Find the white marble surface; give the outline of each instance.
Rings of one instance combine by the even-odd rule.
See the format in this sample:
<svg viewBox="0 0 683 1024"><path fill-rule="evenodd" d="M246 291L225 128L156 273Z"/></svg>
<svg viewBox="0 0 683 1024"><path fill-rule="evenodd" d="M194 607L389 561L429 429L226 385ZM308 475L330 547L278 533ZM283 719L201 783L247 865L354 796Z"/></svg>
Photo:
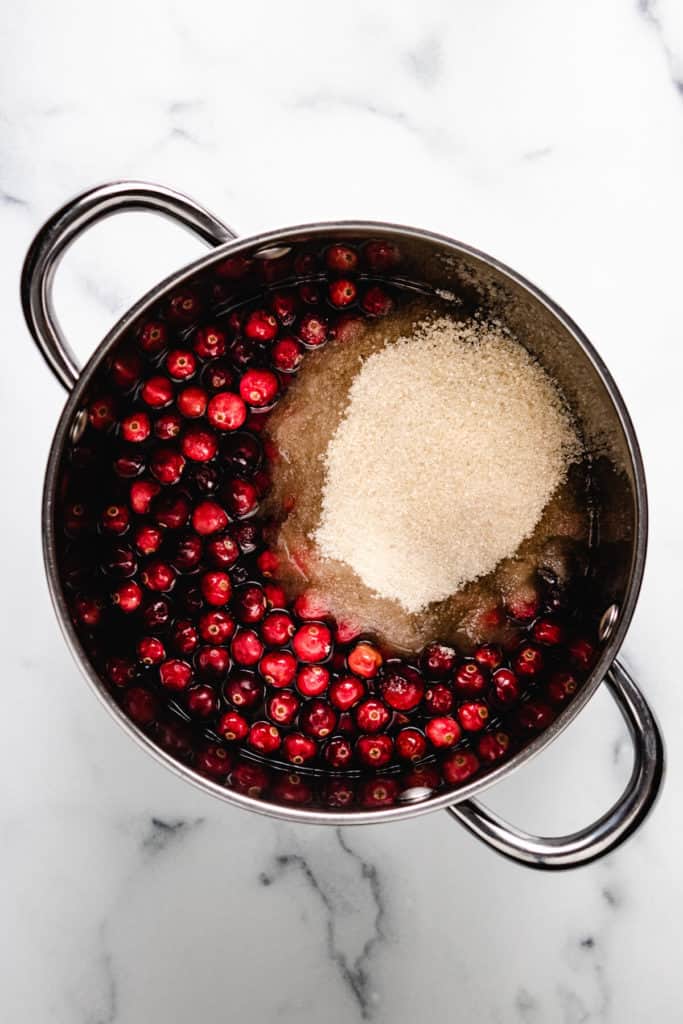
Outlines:
<svg viewBox="0 0 683 1024"><path fill-rule="evenodd" d="M473 1024L680 1021L683 878L681 629L680 377L683 370L680 301L681 181L683 177L683 9L677 0L519 1L324 4L129 2L108 5L11 0L3 9L0 117L0 292L4 312L2 556L3 709L0 750L0 1019L15 1024L204 1024L443 1020ZM403 824L336 831L282 825L219 805L176 780L134 746L90 696L59 635L43 579L38 522L43 466L64 396L29 343L16 299L20 261L35 228L58 204L81 187L119 176L155 179L193 194L243 232L305 220L356 216L412 223L463 238L519 268L563 304L594 339L623 390L642 442L651 491L652 533L646 582L624 653L658 711L668 740L669 782L650 822L622 850L586 870L550 877L517 868L481 848L442 813ZM490 796L491 804L519 823L546 831L582 826L615 796L629 771L628 741L606 694L600 694L552 749ZM100 227L68 257L57 288L64 325L85 354L137 294L196 253L194 242L171 227L137 215Z"/></svg>

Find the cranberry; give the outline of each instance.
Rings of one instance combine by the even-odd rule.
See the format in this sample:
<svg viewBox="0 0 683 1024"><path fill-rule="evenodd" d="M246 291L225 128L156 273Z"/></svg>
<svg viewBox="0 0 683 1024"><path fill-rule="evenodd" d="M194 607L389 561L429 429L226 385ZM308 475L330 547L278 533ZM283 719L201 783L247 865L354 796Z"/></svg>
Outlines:
<svg viewBox="0 0 683 1024"><path fill-rule="evenodd" d="M261 629L261 635L264 642L269 646L281 646L289 642L295 630L294 622L290 614L285 611L271 611L264 617Z"/></svg>
<svg viewBox="0 0 683 1024"><path fill-rule="evenodd" d="M215 495L218 490L221 479L221 477L216 467L205 463L195 463L189 466L187 480L188 484L194 487L198 494L204 497L209 497Z"/></svg>
<svg viewBox="0 0 683 1024"><path fill-rule="evenodd" d="M459 706L458 711L458 716L460 723L465 730L470 731L480 731L487 723L490 714L488 706L481 702L467 702Z"/></svg>
<svg viewBox="0 0 683 1024"><path fill-rule="evenodd" d="M578 684L574 675L569 672L558 672L553 675L548 685L547 692L548 697L553 705L560 706L568 702L577 690Z"/></svg>
<svg viewBox="0 0 683 1024"><path fill-rule="evenodd" d="M335 736L328 741L324 751L324 756L325 760L330 767L335 770L343 770L350 764L353 758L353 748L349 740L341 736Z"/></svg>
<svg viewBox="0 0 683 1024"><path fill-rule="evenodd" d="M285 736L282 745L282 753L286 760L291 763L297 765L301 765L307 763L315 758L318 750L317 744L313 739L298 732L292 732Z"/></svg>
<svg viewBox="0 0 683 1024"><path fill-rule="evenodd" d="M535 589L529 587L516 593L507 596L505 600L505 610L508 616L516 621L524 623L531 622L538 614L540 606L540 602L539 597Z"/></svg>
<svg viewBox="0 0 683 1024"><path fill-rule="evenodd" d="M156 724L156 738L159 745L177 759L188 760L193 752L193 739L192 734L185 723L174 720Z"/></svg>
<svg viewBox="0 0 683 1024"><path fill-rule="evenodd" d="M181 391L177 398L177 406L180 413L187 418L198 418L204 415L207 407L208 397L205 391L201 388L194 386L189 386Z"/></svg>
<svg viewBox="0 0 683 1024"><path fill-rule="evenodd" d="M209 562L217 567L224 568L228 568L236 562L239 556L240 552L239 548L235 540L229 534L225 534L219 537L215 537L210 540L207 545L207 557Z"/></svg>
<svg viewBox="0 0 683 1024"><path fill-rule="evenodd" d="M168 622L170 617L170 606L168 600L161 598L148 601L143 609L142 617L145 627L150 631L164 628Z"/></svg>
<svg viewBox="0 0 683 1024"><path fill-rule="evenodd" d="M198 567L201 561L203 550L202 543L199 537L192 534L185 534L179 538L175 550L172 560L175 567L181 572L190 572Z"/></svg>
<svg viewBox="0 0 683 1024"><path fill-rule="evenodd" d="M140 396L145 403L155 409L162 408L172 402L174 395L173 385L165 376L154 376L149 379L143 384L140 392Z"/></svg>
<svg viewBox="0 0 683 1024"><path fill-rule="evenodd" d="M163 661L166 655L165 649L163 643L157 638L153 636L142 636L137 644L137 654L140 661L143 665L150 666L156 665Z"/></svg>
<svg viewBox="0 0 683 1024"><path fill-rule="evenodd" d="M112 602L116 605L125 613L130 613L136 611L139 607L142 601L142 591L139 585L133 581L128 581L119 585L112 593Z"/></svg>
<svg viewBox="0 0 683 1024"><path fill-rule="evenodd" d="M330 676L328 669L321 665L313 664L301 666L297 674L296 684L299 691L303 695L307 697L313 697L318 696L328 688Z"/></svg>
<svg viewBox="0 0 683 1024"><path fill-rule="evenodd" d="M247 407L241 396L229 391L222 391L212 397L208 405L207 417L211 425L215 428L222 431L231 431L239 429L244 423L247 417Z"/></svg>
<svg viewBox="0 0 683 1024"><path fill-rule="evenodd" d="M218 703L215 691L211 686L203 684L191 687L187 692L186 701L187 710L193 717L202 718L206 718L212 715L217 709Z"/></svg>
<svg viewBox="0 0 683 1024"><path fill-rule="evenodd" d="M564 630L560 624L550 619L543 618L536 621L533 626L532 633L533 638L536 642L550 646L556 646L563 642L564 638Z"/></svg>
<svg viewBox="0 0 683 1024"><path fill-rule="evenodd" d="M198 615L203 605L203 600L202 593L199 587L195 586L190 586L182 595L182 599L183 605L187 613L194 618Z"/></svg>
<svg viewBox="0 0 683 1024"><path fill-rule="evenodd" d="M298 336L303 345L309 348L316 348L321 346L327 341L328 328L326 320L322 317L312 312L303 315L299 321L298 330Z"/></svg>
<svg viewBox="0 0 683 1024"><path fill-rule="evenodd" d="M302 346L298 340L292 337L283 337L274 343L271 350L271 359L274 367L282 373L293 373L298 370L303 360L304 355L304 351Z"/></svg>
<svg viewBox="0 0 683 1024"><path fill-rule="evenodd" d="M517 713L517 720L519 724L523 729L531 731L541 731L547 727L554 719L555 713L550 706L539 701L534 701L530 700L521 705Z"/></svg>
<svg viewBox="0 0 683 1024"><path fill-rule="evenodd" d="M92 628L98 625L101 619L102 613L102 603L97 599L81 596L76 599L75 604L75 614L79 621L84 625ZM126 584L121 586L128 586Z"/></svg>
<svg viewBox="0 0 683 1024"><path fill-rule="evenodd" d="M284 590L280 585L269 582L264 584L264 592L269 608L282 608L286 603L286 595Z"/></svg>
<svg viewBox="0 0 683 1024"><path fill-rule="evenodd" d="M319 595L315 591L309 590L297 596L294 602L293 609L299 618L306 620L320 619L328 614L328 608Z"/></svg>
<svg viewBox="0 0 683 1024"><path fill-rule="evenodd" d="M381 693L384 700L394 710L405 712L414 710L422 699L425 690L424 681L417 671L397 661L388 661L385 667L385 674L380 684Z"/></svg>
<svg viewBox="0 0 683 1024"><path fill-rule="evenodd" d="M326 250L325 257L325 261L328 268L333 271L342 273L352 271L356 269L358 262L358 257L355 251L347 246L338 243L331 246Z"/></svg>
<svg viewBox="0 0 683 1024"><path fill-rule="evenodd" d="M144 586L148 589L157 592L166 592L172 589L175 582L175 572L169 564L157 560L147 564L141 573L140 578Z"/></svg>
<svg viewBox="0 0 683 1024"><path fill-rule="evenodd" d="M351 676L346 676L333 682L329 690L329 699L335 708L341 711L348 711L360 702L366 694L366 687L358 678Z"/></svg>
<svg viewBox="0 0 683 1024"><path fill-rule="evenodd" d="M330 629L324 623L312 621L305 623L297 629L292 639L292 646L299 659L305 662L320 662L325 660L330 654L332 647L332 637Z"/></svg>
<svg viewBox="0 0 683 1024"><path fill-rule="evenodd" d="M156 437L164 441L171 440L179 435L182 425L182 419L177 412L172 411L156 418L154 425L154 432Z"/></svg>
<svg viewBox="0 0 683 1024"><path fill-rule="evenodd" d="M275 374L268 370L262 369L249 369L244 374L239 384L241 398L250 406L257 408L266 408L272 404L277 395L278 389L278 380Z"/></svg>
<svg viewBox="0 0 683 1024"><path fill-rule="evenodd" d="M201 581L201 591L203 596L207 603L213 606L221 606L226 604L231 597L232 589L229 576L226 573L218 571L211 571L203 574Z"/></svg>
<svg viewBox="0 0 683 1024"><path fill-rule="evenodd" d="M483 668L493 671L501 665L503 660L502 652L498 646L490 644L485 644L478 647L475 651L473 656L476 663Z"/></svg>
<svg viewBox="0 0 683 1024"><path fill-rule="evenodd" d="M243 666L249 666L256 665L260 660L264 650L264 647L257 633L253 630L240 628L235 634L232 640L231 651L232 656L236 663Z"/></svg>
<svg viewBox="0 0 683 1024"><path fill-rule="evenodd" d="M180 479L185 465L185 460L180 453L171 449L158 449L152 456L150 462L150 470L160 483L169 485L177 483Z"/></svg>
<svg viewBox="0 0 683 1024"><path fill-rule="evenodd" d="M170 530L182 528L187 521L190 510L190 504L186 496L181 493L168 493L159 497L155 502L153 511L157 523Z"/></svg>
<svg viewBox="0 0 683 1024"><path fill-rule="evenodd" d="M102 516L101 524L104 531L118 535L123 533L127 530L130 519L128 508L113 504L106 507Z"/></svg>
<svg viewBox="0 0 683 1024"><path fill-rule="evenodd" d="M376 768L382 767L390 762L392 758L394 745L393 740L386 734L378 735L365 735L358 738L355 749L357 758L363 765ZM386 782L390 784L393 780L386 779L380 784L383 788Z"/></svg>
<svg viewBox="0 0 683 1024"><path fill-rule="evenodd" d="M332 281L329 286L328 293L330 301L336 307L344 307L349 305L355 301L357 292L356 286L351 280L342 278Z"/></svg>
<svg viewBox="0 0 683 1024"><path fill-rule="evenodd" d="M154 498L160 491L160 483L150 480L141 480L133 483L130 488L130 501L131 509L138 514L144 514L148 512Z"/></svg>
<svg viewBox="0 0 683 1024"><path fill-rule="evenodd" d="M510 745L510 738L507 733L501 731L494 733L487 733L480 737L478 741L477 748L480 758L485 762L490 763L494 763L502 759L506 754Z"/></svg>
<svg viewBox="0 0 683 1024"><path fill-rule="evenodd" d="M130 351L126 352L120 351L113 357L110 373L110 378L114 386L118 389L124 391L130 390L139 380L142 369L142 361L138 353Z"/></svg>
<svg viewBox="0 0 683 1024"><path fill-rule="evenodd" d="M444 683L435 683L426 690L424 700L426 709L428 714L433 716L446 715L450 713L453 707L454 699L453 694L449 687Z"/></svg>
<svg viewBox="0 0 683 1024"><path fill-rule="evenodd" d="M300 298L306 305L315 305L321 301L322 295L319 285L313 282L306 282L300 285L298 292Z"/></svg>
<svg viewBox="0 0 683 1024"><path fill-rule="evenodd" d="M301 804L310 802L313 797L313 791L309 783L300 775L294 772L284 774L278 773L272 792L274 799L280 802L284 802Z"/></svg>
<svg viewBox="0 0 683 1024"><path fill-rule="evenodd" d="M395 745L396 753L399 758L413 762L420 760L425 755L427 748L427 744L424 735L418 729L411 727L407 727L400 730L396 736Z"/></svg>
<svg viewBox="0 0 683 1024"><path fill-rule="evenodd" d="M116 421L115 404L112 398L108 397L100 397L91 403L88 410L88 416L90 424L98 431L105 431Z"/></svg>
<svg viewBox="0 0 683 1024"><path fill-rule="evenodd" d="M454 670L457 659L456 651L451 647L434 642L424 648L420 657L420 664L422 669L427 676L439 679L446 678Z"/></svg>
<svg viewBox="0 0 683 1024"><path fill-rule="evenodd" d="M199 633L202 640L209 643L220 644L227 642L233 635L235 631L235 622L227 612L218 610L212 610L203 614L199 620Z"/></svg>
<svg viewBox="0 0 683 1024"><path fill-rule="evenodd" d="M480 764L476 755L470 751L458 751L447 755L441 763L441 768L444 781L452 785L464 782L479 770Z"/></svg>
<svg viewBox="0 0 683 1024"><path fill-rule="evenodd" d="M337 715L326 701L314 698L304 706L299 717L299 725L302 732L306 735L316 739L322 739L330 735L334 730L337 723Z"/></svg>
<svg viewBox="0 0 683 1024"><path fill-rule="evenodd" d="M195 662L197 670L203 677L211 679L219 679L223 678L229 667L230 663L229 655L226 649L222 647L208 646L203 646L199 648L195 657Z"/></svg>
<svg viewBox="0 0 683 1024"><path fill-rule="evenodd" d="M278 327L276 316L264 309L258 309L249 314L245 322L243 330L246 337L252 341L263 342L268 342L274 339L277 333Z"/></svg>
<svg viewBox="0 0 683 1024"><path fill-rule="evenodd" d="M198 462L207 462L215 456L218 448L217 441L214 434L200 427L191 427L186 431L181 440L181 448L184 455L191 460Z"/></svg>
<svg viewBox="0 0 683 1024"><path fill-rule="evenodd" d="M70 536L77 536L81 534L89 524L88 512L85 505L80 502L74 502L67 506L65 513L65 532Z"/></svg>
<svg viewBox="0 0 683 1024"><path fill-rule="evenodd" d="M238 476L249 476L256 472L261 464L263 453L261 442L251 434L244 431L239 432L228 436L222 447L222 455L228 468Z"/></svg>
<svg viewBox="0 0 683 1024"><path fill-rule="evenodd" d="M197 293L191 286L187 286L170 298L169 304L169 316L173 319L185 323L191 322L198 314L200 310L200 301Z"/></svg>
<svg viewBox="0 0 683 1024"><path fill-rule="evenodd" d="M264 765L244 761L238 764L232 772L230 778L231 785L236 791L244 793L254 798L260 797L270 784L271 774Z"/></svg>
<svg viewBox="0 0 683 1024"><path fill-rule="evenodd" d="M139 726L148 726L154 722L159 712L159 703L155 695L143 687L131 687L123 694L123 706L129 717Z"/></svg>
<svg viewBox="0 0 683 1024"><path fill-rule="evenodd" d="M479 667L477 663L473 662L466 662L459 666L455 674L453 683L454 691L458 697L477 696L481 694L485 691L487 684L487 678Z"/></svg>
<svg viewBox="0 0 683 1024"><path fill-rule="evenodd" d="M214 361L206 366L202 374L202 381L207 389L213 392L220 392L231 388L235 379L233 371L231 367L227 362L221 361Z"/></svg>
<svg viewBox="0 0 683 1024"><path fill-rule="evenodd" d="M254 709L263 699L263 685L253 673L239 670L231 673L224 686L224 693L225 699L236 707L245 710Z"/></svg>
<svg viewBox="0 0 683 1024"><path fill-rule="evenodd" d="M194 624L192 621L185 619L177 619L171 632L171 642L175 650L182 655L189 655L195 650L199 643L199 636Z"/></svg>
<svg viewBox="0 0 683 1024"><path fill-rule="evenodd" d="M249 584L236 592L234 602L234 610L238 621L244 624L253 624L262 620L267 610L266 600L262 587L257 584Z"/></svg>
<svg viewBox="0 0 683 1024"><path fill-rule="evenodd" d="M107 573L118 578L125 578L133 576L137 569L137 562L135 556L131 547L127 545L117 545L109 550L103 562L103 567Z"/></svg>
<svg viewBox="0 0 683 1024"><path fill-rule="evenodd" d="M228 523L228 517L222 507L215 502L206 500L197 505L192 514L192 526L197 533L203 536L218 532L224 530Z"/></svg>
<svg viewBox="0 0 683 1024"><path fill-rule="evenodd" d="M285 727L291 725L295 718L299 708L299 700L291 690L284 690L271 696L266 703L266 712L271 720L281 727Z"/></svg>
<svg viewBox="0 0 683 1024"><path fill-rule="evenodd" d="M167 332L165 324L161 321L149 321L142 325L139 335L138 342L143 351L150 355L159 353L165 347L167 340Z"/></svg>
<svg viewBox="0 0 683 1024"><path fill-rule="evenodd" d="M373 733L381 731L387 726L391 719L391 712L382 701L374 698L368 698L357 706L355 712L355 720L359 729L363 732L368 733Z"/></svg>
<svg viewBox="0 0 683 1024"><path fill-rule="evenodd" d="M258 492L252 483L235 477L227 483L224 489L223 496L230 513L236 517L241 518L252 514L258 508Z"/></svg>
<svg viewBox="0 0 683 1024"><path fill-rule="evenodd" d="M253 267L253 261L242 255L236 255L234 256L229 256L215 267L215 271L218 276L230 280L240 280L249 274Z"/></svg>
<svg viewBox="0 0 683 1024"><path fill-rule="evenodd" d="M273 753L280 747L281 741L281 736L279 731L275 726L268 722L264 721L257 721L250 726L247 742L252 749L262 754L269 754Z"/></svg>
<svg viewBox="0 0 683 1024"><path fill-rule="evenodd" d="M180 691L186 689L189 685L192 679L192 670L190 665L185 661L178 659L168 659L159 665L159 674L161 685L168 689L175 691Z"/></svg>
<svg viewBox="0 0 683 1024"><path fill-rule="evenodd" d="M365 244L363 251L363 255L369 269L378 273L384 273L395 268L400 261L400 253L396 244L388 240L372 240Z"/></svg>
<svg viewBox="0 0 683 1024"><path fill-rule="evenodd" d="M224 747L214 744L210 744L198 752L195 759L195 766L198 772L214 777L222 777L226 775L231 768L232 762L229 752Z"/></svg>
<svg viewBox="0 0 683 1024"><path fill-rule="evenodd" d="M347 658L348 669L354 674L366 679L374 678L377 674L383 662L383 658L378 648L367 642L358 642L350 652Z"/></svg>
<svg viewBox="0 0 683 1024"><path fill-rule="evenodd" d="M143 412L136 412L124 418L121 423L121 435L123 439L129 442L138 443L147 439L151 432L151 422L148 415Z"/></svg>
<svg viewBox="0 0 683 1024"><path fill-rule="evenodd" d="M513 666L518 675L528 678L536 677L542 670L544 666L544 658L540 649L532 644L524 644L519 649L515 657Z"/></svg>
<svg viewBox="0 0 683 1024"><path fill-rule="evenodd" d="M128 685L133 679L135 675L135 667L133 663L125 658L116 656L108 659L106 665L106 669L107 677L112 684L118 688L122 688Z"/></svg>
<svg viewBox="0 0 683 1024"><path fill-rule="evenodd" d="M244 368L250 365L255 359L259 351L255 342L248 339L238 338L232 344L230 348L230 355L233 363L239 368Z"/></svg>
<svg viewBox="0 0 683 1024"><path fill-rule="evenodd" d="M290 292L274 292L271 297L271 307L277 319L282 326L289 326L293 323L296 316L297 302L295 295Z"/></svg>
<svg viewBox="0 0 683 1024"><path fill-rule="evenodd" d="M225 334L218 328L214 326L200 327L196 332L194 337L193 346L195 352L201 359L211 359L223 356L226 350L226 341Z"/></svg>
<svg viewBox="0 0 683 1024"><path fill-rule="evenodd" d="M249 725L244 716L235 711L227 711L220 719L217 727L217 731L222 738L227 741L240 741L245 739L249 731Z"/></svg>
<svg viewBox="0 0 683 1024"><path fill-rule="evenodd" d="M418 788L422 788L434 790L441 784L442 778L439 770L435 764L417 764L408 771L402 777L402 784L404 789Z"/></svg>
<svg viewBox="0 0 683 1024"><path fill-rule="evenodd" d="M366 291L362 298L361 303L362 309L370 316L377 317L387 315L393 307L393 300L384 289L377 285L372 285Z"/></svg>
<svg viewBox="0 0 683 1024"><path fill-rule="evenodd" d="M492 677L495 695L500 704L507 705L514 703L519 699L521 692L521 687L518 677L512 670L503 667L497 670Z"/></svg>
<svg viewBox="0 0 683 1024"><path fill-rule="evenodd" d="M259 672L266 682L272 686L280 688L289 686L295 678L297 663L296 659L289 651L281 650L265 653L259 662Z"/></svg>
<svg viewBox="0 0 683 1024"><path fill-rule="evenodd" d="M574 662L581 668L585 670L589 669L593 661L595 654L595 649L593 644L585 638L580 637L571 642L569 648L570 654Z"/></svg>
<svg viewBox="0 0 683 1024"><path fill-rule="evenodd" d="M113 467L115 473L119 476L125 479L130 479L135 477L144 471L145 466L145 462L142 456L138 454L133 454L126 452L114 460Z"/></svg>
<svg viewBox="0 0 683 1024"><path fill-rule="evenodd" d="M427 737L434 747L441 748L446 748L454 746L459 740L461 735L461 729L456 720L451 716L437 716L428 721L425 726L425 730Z"/></svg>

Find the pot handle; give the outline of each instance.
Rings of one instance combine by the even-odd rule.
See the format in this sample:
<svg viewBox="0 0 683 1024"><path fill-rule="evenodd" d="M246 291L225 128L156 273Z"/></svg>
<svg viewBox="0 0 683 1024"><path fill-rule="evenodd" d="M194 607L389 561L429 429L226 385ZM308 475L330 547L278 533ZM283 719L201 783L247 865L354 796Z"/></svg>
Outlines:
<svg viewBox="0 0 683 1024"><path fill-rule="evenodd" d="M582 866L616 848L642 823L654 804L662 782L664 769L664 751L662 739L652 711L633 679L619 662L615 661L606 676L607 684L627 724L634 748L634 763L631 776L623 794L605 814L591 825L570 835L561 837L539 837L515 828L475 801L465 801L448 807L447 811L472 833L493 849L513 860L534 868L555 870Z"/></svg>
<svg viewBox="0 0 683 1024"><path fill-rule="evenodd" d="M183 194L155 184L135 181L117 181L89 189L79 194L54 213L37 233L26 256L21 275L21 300L28 329L51 370L67 391L71 390L79 377L80 366L60 327L53 307L52 288L55 271L65 251L75 239L93 224L115 213L133 210L146 210L165 216L190 230L210 246L218 246L238 237L233 231L205 209Z"/></svg>

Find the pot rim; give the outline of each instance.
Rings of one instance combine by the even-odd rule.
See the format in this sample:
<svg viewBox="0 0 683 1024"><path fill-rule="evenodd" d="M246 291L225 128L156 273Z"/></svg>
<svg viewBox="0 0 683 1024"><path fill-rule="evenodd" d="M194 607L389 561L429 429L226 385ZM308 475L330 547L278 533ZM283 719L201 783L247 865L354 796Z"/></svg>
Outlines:
<svg viewBox="0 0 683 1024"><path fill-rule="evenodd" d="M485 252L442 234L398 224L364 220L342 220L303 224L240 237L219 246L170 275L145 293L112 327L89 358L60 415L49 452L42 501L43 554L50 596L67 645L97 697L128 735L165 767L203 792L239 807L282 820L331 825L369 824L410 818L453 805L482 793L538 755L562 733L594 695L622 645L636 605L642 581L646 555L648 527L647 490L641 452L628 410L610 371L584 333L557 303L521 274ZM426 800L373 810L335 811L283 805L260 800L224 787L173 758L127 718L90 663L70 618L58 570L53 512L60 460L83 395L102 361L144 310L158 301L160 297L227 256L255 246L260 249L290 240L307 239L338 233L350 235L369 232L396 239L407 238L436 243L452 253L474 257L513 281L546 309L560 323L587 357L610 397L625 437L634 477L635 518L634 551L627 586L616 627L591 674L572 701L544 731L510 759L481 778Z"/></svg>

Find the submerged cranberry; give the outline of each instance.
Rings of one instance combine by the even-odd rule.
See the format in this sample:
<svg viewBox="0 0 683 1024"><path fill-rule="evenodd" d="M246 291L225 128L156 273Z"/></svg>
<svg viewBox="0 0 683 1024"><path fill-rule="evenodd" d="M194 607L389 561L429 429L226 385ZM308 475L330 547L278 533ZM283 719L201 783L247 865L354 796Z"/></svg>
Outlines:
<svg viewBox="0 0 683 1024"><path fill-rule="evenodd" d="M250 481L234 478L226 483L223 489L222 497L230 514L238 518L242 518L253 514L258 507L259 497L257 489Z"/></svg>
<svg viewBox="0 0 683 1024"><path fill-rule="evenodd" d="M131 687L123 694L123 706L128 715L137 725L148 726L154 722L159 712L159 702L155 695L144 687Z"/></svg>
<svg viewBox="0 0 683 1024"><path fill-rule="evenodd" d="M351 742L346 738L342 736L335 736L330 739L325 747L323 756L327 764L334 770L342 770L348 767L353 759L354 751Z"/></svg>
<svg viewBox="0 0 683 1024"><path fill-rule="evenodd" d="M171 631L171 643L176 652L185 656L189 655L195 650L199 643L199 637L197 629L192 621L185 619L177 619L174 624Z"/></svg>
<svg viewBox="0 0 683 1024"><path fill-rule="evenodd" d="M473 656L476 663L483 668L493 672L496 669L502 664L503 658L501 649L497 646L492 644L485 644L479 646L475 651Z"/></svg>
<svg viewBox="0 0 683 1024"><path fill-rule="evenodd" d="M171 440L179 435L182 425L182 418L176 411L171 411L156 418L154 425L154 433L157 438L164 441Z"/></svg>
<svg viewBox="0 0 683 1024"><path fill-rule="evenodd" d="M153 507L154 518L158 524L170 530L178 529L186 524L190 511L190 502L184 494L175 491L162 494L155 501Z"/></svg>
<svg viewBox="0 0 683 1024"><path fill-rule="evenodd" d="M191 687L187 692L186 699L186 706L188 711L193 717L200 718L208 718L217 710L218 702L215 691L211 686L204 684Z"/></svg>
<svg viewBox="0 0 683 1024"><path fill-rule="evenodd" d="M180 479L185 465L185 460L180 453L171 449L163 449L159 448L152 455L150 462L150 470L160 483L168 485L177 483Z"/></svg>
<svg viewBox="0 0 683 1024"><path fill-rule="evenodd" d="M552 704L556 706L560 706L568 702L577 690L578 686L576 677L570 672L556 672L551 679L547 688L547 695Z"/></svg>
<svg viewBox="0 0 683 1024"><path fill-rule="evenodd" d="M142 583L149 590L157 592L165 592L171 590L174 584L176 576L174 569L168 563L158 560L147 563L141 573L140 578Z"/></svg>
<svg viewBox="0 0 683 1024"><path fill-rule="evenodd" d="M304 349L298 340L292 337L283 337L275 342L271 350L271 359L274 367L282 373L293 373L297 371L303 361L304 355Z"/></svg>
<svg viewBox="0 0 683 1024"><path fill-rule="evenodd" d="M399 264L401 258L399 249L395 243L388 240L374 240L367 242L363 249L363 256L370 270L379 273L384 273L393 269Z"/></svg>
<svg viewBox="0 0 683 1024"><path fill-rule="evenodd" d="M200 647L195 656L195 664L198 672L202 677L215 680L223 678L229 667L230 663L230 657L225 647L207 646Z"/></svg>
<svg viewBox="0 0 683 1024"><path fill-rule="evenodd" d="M260 441L254 435L243 431L227 436L222 446L222 457L226 466L231 472L241 476L251 476L260 468L263 455L263 449Z"/></svg>
<svg viewBox="0 0 683 1024"><path fill-rule="evenodd" d="M205 367L202 373L202 381L205 387L210 391L217 392L231 389L235 380L235 376L232 367L225 361L218 360L212 362Z"/></svg>
<svg viewBox="0 0 683 1024"><path fill-rule="evenodd" d="M533 638L537 643L544 644L548 646L555 646L563 642L564 638L564 631L562 626L558 622L545 618L535 621L532 631Z"/></svg>
<svg viewBox="0 0 683 1024"><path fill-rule="evenodd" d="M158 353L165 347L167 340L167 332L166 325L161 321L156 320L149 321L142 325L138 338L138 343L141 349L149 355L153 355Z"/></svg>
<svg viewBox="0 0 683 1024"><path fill-rule="evenodd" d="M119 688L123 688L129 684L135 677L135 666L129 659L117 656L108 659L106 665L106 671L107 677L112 684Z"/></svg>
<svg viewBox="0 0 683 1024"><path fill-rule="evenodd" d="M393 301L386 291L378 285L372 285L365 292L361 300L361 305L363 309L369 316L376 317L387 315L393 307Z"/></svg>
<svg viewBox="0 0 683 1024"><path fill-rule="evenodd" d="M195 759L195 767L198 772L214 777L220 778L226 775L232 766L232 762L230 754L225 748L216 744L210 744L198 752Z"/></svg>
<svg viewBox="0 0 683 1024"><path fill-rule="evenodd" d="M479 770L480 764L476 755L471 751L458 751L447 755L441 762L441 769L444 780L451 785L461 783L468 779Z"/></svg>
<svg viewBox="0 0 683 1024"><path fill-rule="evenodd" d="M270 300L272 309L279 323L283 326L289 326L293 323L296 316L297 304L296 297L293 292L286 292L282 291L273 293Z"/></svg>
<svg viewBox="0 0 683 1024"><path fill-rule="evenodd" d="M522 728L529 731L541 731L547 727L555 718L555 713L550 706L540 701L530 700L521 705L517 713L517 721Z"/></svg>
<svg viewBox="0 0 683 1024"><path fill-rule="evenodd" d="M357 268L358 260L357 254L351 247L338 243L331 246L326 250L325 257L325 263L329 269L336 272L345 273L355 270Z"/></svg>
<svg viewBox="0 0 683 1024"><path fill-rule="evenodd" d="M193 534L185 534L178 539L172 559L173 565L181 572L190 572L197 568L201 561L203 551L202 542L200 538Z"/></svg>
<svg viewBox="0 0 683 1024"><path fill-rule="evenodd" d="M453 707L454 699L453 693L449 687L444 683L434 683L425 691L424 700L425 707L429 715L446 715L450 713Z"/></svg>

